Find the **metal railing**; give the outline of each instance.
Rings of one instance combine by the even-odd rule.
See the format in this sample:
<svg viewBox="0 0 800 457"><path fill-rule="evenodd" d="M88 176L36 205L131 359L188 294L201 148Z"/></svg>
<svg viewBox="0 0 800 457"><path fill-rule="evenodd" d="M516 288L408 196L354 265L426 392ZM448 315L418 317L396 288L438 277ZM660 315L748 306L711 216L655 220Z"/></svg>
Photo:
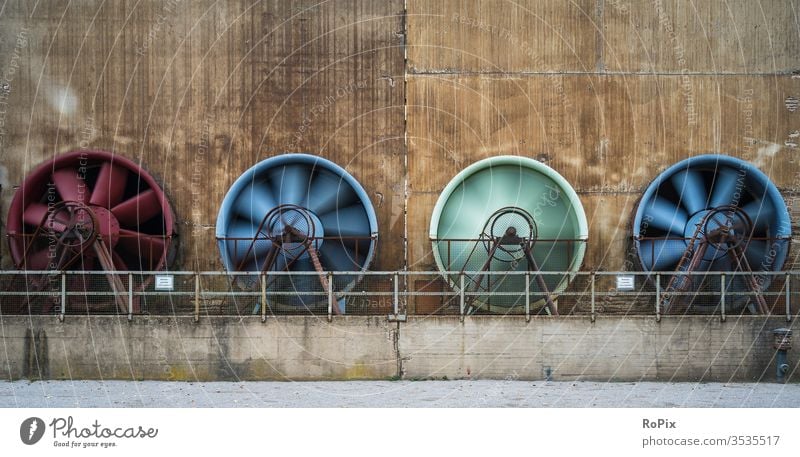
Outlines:
<svg viewBox="0 0 800 457"><path fill-rule="evenodd" d="M471 315L523 315L527 317L549 313L545 302L548 295L556 303L559 315L590 316L593 321L598 315L653 315L658 320L667 315L715 314L722 320L734 314L760 313L753 305L760 299L769 315L784 315L787 321L796 316L792 302L800 297L800 271L743 273L739 272L525 272L470 271L462 272L403 271L325 272L327 288L317 272L232 273L175 271L171 272L0 271L0 314L51 314L63 318L68 315L109 314L133 316L142 314L190 316L259 316L264 320L273 315L308 315L332 317L337 314L388 316L397 320L406 315L449 315L465 317ZM748 277L758 285L755 291L744 282ZM674 278L684 278L685 285L680 288L669 286L681 282Z"/></svg>

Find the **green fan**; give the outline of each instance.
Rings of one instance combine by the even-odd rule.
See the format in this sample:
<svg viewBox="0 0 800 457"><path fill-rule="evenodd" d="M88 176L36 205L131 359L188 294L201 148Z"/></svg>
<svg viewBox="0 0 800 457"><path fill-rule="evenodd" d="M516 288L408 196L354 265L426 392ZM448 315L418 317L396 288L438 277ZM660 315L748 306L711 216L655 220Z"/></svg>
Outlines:
<svg viewBox="0 0 800 457"><path fill-rule="evenodd" d="M482 160L471 165L454 177L440 195L432 215L430 232L436 264L455 290L460 290L462 272L465 278L464 287L470 312L482 307L491 311L505 311L524 304L526 290L534 304L545 304L544 311L558 313L554 301L557 294L562 292L582 263L585 253L588 228L584 210L574 189L556 171L533 159L515 156L500 156Z"/></svg>

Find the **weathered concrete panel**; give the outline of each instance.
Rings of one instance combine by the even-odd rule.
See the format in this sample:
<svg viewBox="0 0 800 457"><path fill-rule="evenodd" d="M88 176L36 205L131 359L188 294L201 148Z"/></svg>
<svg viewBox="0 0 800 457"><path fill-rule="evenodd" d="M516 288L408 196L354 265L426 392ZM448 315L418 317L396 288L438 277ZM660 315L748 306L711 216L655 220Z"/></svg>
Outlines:
<svg viewBox="0 0 800 457"><path fill-rule="evenodd" d="M788 73L800 68L800 41L798 37L798 2L794 0L761 2L742 0L707 0L696 2L681 0L597 0L603 7L603 55L604 69L608 71L674 73Z"/></svg>
<svg viewBox="0 0 800 457"><path fill-rule="evenodd" d="M420 270L434 268L427 237L430 215L440 192L458 171L479 159L504 154L537 158L562 174L577 191L587 211L590 238L584 269L622 269L625 265L632 210L644 189L662 170L682 159L704 153L720 152L750 161L767 174L789 198L800 191L800 165L797 143L800 110L790 110L785 101L798 91L798 80L790 76L691 76L640 76L558 75L554 76L416 75L408 80L409 268Z"/></svg>
<svg viewBox="0 0 800 457"><path fill-rule="evenodd" d="M62 323L49 317L2 317L3 338L0 342L0 371L6 379L146 379L175 380L301 380L415 378L544 379L548 371L555 380L773 381L775 368L771 329L788 325L796 332L800 332L797 318L790 325L780 318L730 317L724 323L714 316L663 317L659 323L651 316L599 316L593 324L588 317L533 318L528 324L522 316L466 318L462 324L456 316L410 317L407 323L389 323L382 317L337 317L330 323L323 319L296 317L271 318L262 324L259 318L202 318L198 324L191 318L135 318L132 322L115 317L69 317ZM790 355L792 377L799 376L800 358L793 350Z"/></svg>
<svg viewBox="0 0 800 457"><path fill-rule="evenodd" d="M598 43L600 39L596 0L579 0L566 2L558 0L525 0L521 1L489 0L470 1L460 0L409 0L408 5L408 68L410 73L487 72L553 72L564 71L577 72L594 71L597 64Z"/></svg>
<svg viewBox="0 0 800 457"><path fill-rule="evenodd" d="M52 317L3 317L2 322L5 333L2 343L8 358L1 363L6 378L211 380L292 379L382 379L393 376L397 371L395 340L396 324L388 324L384 318L356 317L337 318L333 324L318 318L269 318L265 324L258 318L205 318L195 324L192 318L136 318L131 321L110 317L68 317L62 324Z"/></svg>
<svg viewBox="0 0 800 457"><path fill-rule="evenodd" d="M745 0L708 0L700 2L688 2L684 0L527 0L511 2L500 0L448 0L438 1L412 0L408 2L409 71L413 73L557 73L561 72L582 73L604 72L625 73L789 73L800 67L800 42L797 38L797 1L754 2Z"/></svg>
<svg viewBox="0 0 800 457"><path fill-rule="evenodd" d="M651 316L615 317L600 317L593 323L586 317L547 318L535 317L527 324L523 316L501 318L471 317L460 323L457 317L440 317L412 318L401 327L400 352L403 358L403 376L407 378L446 378L543 379L548 370L553 380L590 380L741 381L774 380L774 353L771 329L788 325L779 318L742 317L730 318L722 324L717 317L664 317L659 323ZM792 364L791 372L797 377L800 361L796 356L790 356ZM796 321L791 326L796 333L800 327Z"/></svg>
<svg viewBox="0 0 800 457"><path fill-rule="evenodd" d="M162 184L176 212L181 241L177 269L219 269L214 227L219 204L234 179L258 161L283 152L308 152L326 157L344 167L365 186L377 211L381 239L402 239L404 232L404 100L403 1L363 2L270 1L251 3L174 0L133 2L113 1L6 3L0 13L0 70L8 89L1 94L0 174L2 221L16 187L31 168L59 153L84 147L113 150L140 163ZM388 243L380 246L374 267L380 269L403 268L403 243ZM4 269L10 266L5 241L0 249Z"/></svg>
<svg viewBox="0 0 800 457"><path fill-rule="evenodd" d="M720 152L753 162L784 189L799 190L800 162L796 158L798 151L795 141L800 111L786 106L785 100L797 93L800 82L790 76L695 76L687 80L679 76L643 76L639 77L584 75L534 76L477 76L427 75L410 77L408 84L409 112L409 184L411 192L439 192L457 171L480 159L501 154L519 155L537 158L557 170L580 192L639 192L663 169L684 158L703 153Z"/></svg>

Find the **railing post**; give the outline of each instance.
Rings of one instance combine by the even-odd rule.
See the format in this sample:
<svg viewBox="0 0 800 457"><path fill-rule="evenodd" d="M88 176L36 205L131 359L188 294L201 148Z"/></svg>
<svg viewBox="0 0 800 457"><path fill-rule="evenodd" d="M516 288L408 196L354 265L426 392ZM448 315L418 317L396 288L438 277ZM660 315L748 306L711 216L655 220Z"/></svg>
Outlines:
<svg viewBox="0 0 800 457"><path fill-rule="evenodd" d="M66 272L61 272L61 285L60 304L60 308L59 321L63 322L65 317L66 303Z"/></svg>
<svg viewBox="0 0 800 457"><path fill-rule="evenodd" d="M133 273L129 272L128 275L128 320L131 321L132 319L134 303L133 304L134 299L133 294Z"/></svg>
<svg viewBox="0 0 800 457"><path fill-rule="evenodd" d="M332 321L333 307L334 302L333 283L333 275L332 271L327 273L328 287L328 321L330 322Z"/></svg>
<svg viewBox="0 0 800 457"><path fill-rule="evenodd" d="M261 294L261 317L262 323L266 322L266 310L267 306L266 285L266 273L261 273L259 277L260 278Z"/></svg>
<svg viewBox="0 0 800 457"><path fill-rule="evenodd" d="M660 307L661 301L661 277L658 272L656 275L656 302L655 306L656 316L656 321L660 323L661 317L661 311Z"/></svg>
<svg viewBox="0 0 800 457"><path fill-rule="evenodd" d="M590 278L591 284L591 297L590 295L591 303L591 322L595 322L596 318L596 275L593 271Z"/></svg>
<svg viewBox="0 0 800 457"><path fill-rule="evenodd" d="M526 271L525 276L525 314L526 322L530 322L531 315L530 310L530 273Z"/></svg>
<svg viewBox="0 0 800 457"><path fill-rule="evenodd" d="M460 317L460 321L463 322L465 313L465 291L464 284L465 286L464 274L460 272L459 279L459 301Z"/></svg>
<svg viewBox="0 0 800 457"><path fill-rule="evenodd" d="M785 300L785 309L786 321L790 323L792 315L791 312L791 293L790 289L791 281L791 275L787 271L786 275Z"/></svg>
<svg viewBox="0 0 800 457"><path fill-rule="evenodd" d="M199 272L195 272L195 312L194 319L195 323L199 322L200 312L200 276Z"/></svg>
<svg viewBox="0 0 800 457"><path fill-rule="evenodd" d="M726 321L726 277L724 273L721 276L721 283L720 288L721 286L720 313L721 321L724 322Z"/></svg>
<svg viewBox="0 0 800 457"><path fill-rule="evenodd" d="M393 276L393 313L396 318L399 314L399 275L396 271Z"/></svg>

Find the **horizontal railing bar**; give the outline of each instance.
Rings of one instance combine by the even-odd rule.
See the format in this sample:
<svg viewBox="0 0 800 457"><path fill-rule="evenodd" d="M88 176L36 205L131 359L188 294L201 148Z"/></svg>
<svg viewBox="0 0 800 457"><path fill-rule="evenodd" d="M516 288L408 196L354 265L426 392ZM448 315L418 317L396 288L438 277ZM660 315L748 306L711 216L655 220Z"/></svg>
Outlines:
<svg viewBox="0 0 800 457"><path fill-rule="evenodd" d="M367 276L393 275L418 276L428 275L435 276L482 275L507 275L511 276L528 274L562 276L605 276L628 275L645 277L658 275L667 276L683 276L687 275L700 276L735 275L800 276L800 270L774 271L754 271L750 272L734 271L693 271L689 272L667 271L533 271L484 271L476 270L454 271L413 271L403 270L391 271L358 270L354 271L324 271L335 275L354 276L362 275ZM116 271L110 272L106 271L70 270L65 271L39 270L1 270L0 275L26 275L57 276L63 273L67 275L125 275L132 274L136 276L169 275L191 275L232 277L243 276L259 276L263 272L255 271L227 272L223 271ZM315 276L320 273L313 271L271 271L264 273L268 276Z"/></svg>

